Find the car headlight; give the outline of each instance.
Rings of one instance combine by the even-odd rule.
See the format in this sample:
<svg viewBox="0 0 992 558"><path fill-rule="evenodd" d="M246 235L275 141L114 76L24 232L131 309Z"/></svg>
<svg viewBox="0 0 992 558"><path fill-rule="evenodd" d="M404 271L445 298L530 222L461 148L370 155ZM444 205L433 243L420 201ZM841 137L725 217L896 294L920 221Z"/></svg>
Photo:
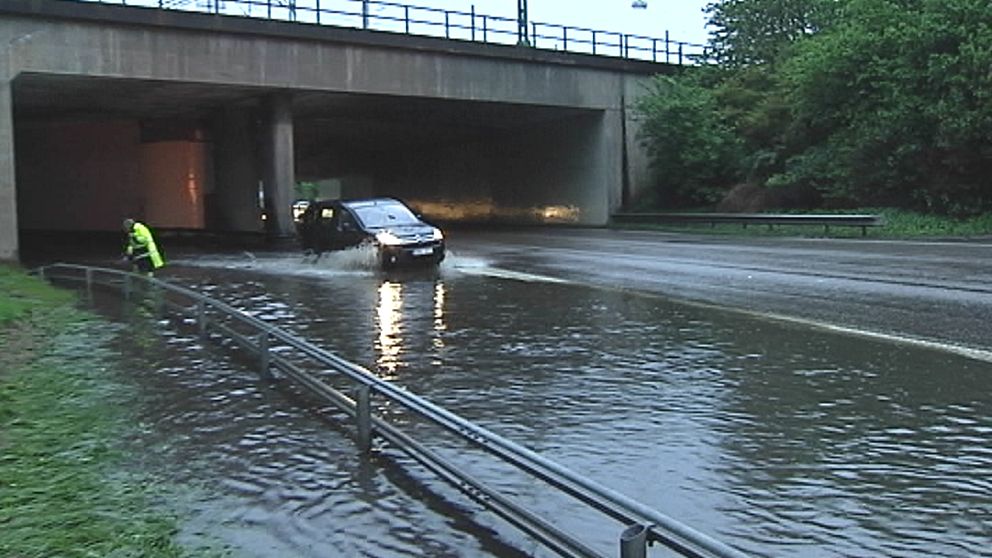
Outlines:
<svg viewBox="0 0 992 558"><path fill-rule="evenodd" d="M386 230L377 232L375 236L377 241L382 245L391 246L397 245L402 243L402 240L390 231L384 231Z"/></svg>
<svg viewBox="0 0 992 558"><path fill-rule="evenodd" d="M438 241L443 240L443 235L441 230L440 229L434 228L432 232L432 240L434 241Z"/></svg>

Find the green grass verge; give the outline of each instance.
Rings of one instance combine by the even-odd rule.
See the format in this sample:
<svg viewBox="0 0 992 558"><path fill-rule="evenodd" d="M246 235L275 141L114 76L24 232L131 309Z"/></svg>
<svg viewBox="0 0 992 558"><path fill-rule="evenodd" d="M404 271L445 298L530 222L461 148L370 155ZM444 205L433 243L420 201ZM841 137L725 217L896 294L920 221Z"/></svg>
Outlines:
<svg viewBox="0 0 992 558"><path fill-rule="evenodd" d="M89 327L96 319L74 308L75 297L11 267L0 265L0 342L6 349L0 357L0 556L13 558L54 557L175 557L187 555L173 539L177 531L177 517L163 505L165 488L144 472L128 471L124 442L135 424L127 408L134 389L119 380L102 345L100 328Z"/></svg>
<svg viewBox="0 0 992 558"><path fill-rule="evenodd" d="M886 225L879 227L868 227L866 238L913 239L925 239L952 238L963 239L992 237L992 214L968 218L954 218L943 216L923 214L888 208L866 208L857 210L838 212L815 211L809 213L838 213L877 214L884 217ZM833 226L827 229L822 226L808 225L775 225L771 227L754 223L745 228L742 224L657 224L613 225L618 228L649 230L730 236L832 238L862 238L861 227L843 227Z"/></svg>

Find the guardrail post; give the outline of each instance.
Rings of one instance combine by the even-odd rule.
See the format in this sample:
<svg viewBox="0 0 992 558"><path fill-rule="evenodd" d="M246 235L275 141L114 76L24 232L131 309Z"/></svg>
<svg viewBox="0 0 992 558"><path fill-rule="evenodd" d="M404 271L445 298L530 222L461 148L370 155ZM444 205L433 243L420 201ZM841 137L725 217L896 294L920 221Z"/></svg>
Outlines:
<svg viewBox="0 0 992 558"><path fill-rule="evenodd" d="M198 332L200 337L204 337L206 334L207 325L206 318L206 305L205 301L201 299L197 303L197 315L196 319L198 328Z"/></svg>
<svg viewBox="0 0 992 558"><path fill-rule="evenodd" d="M263 331L259 335L258 347L259 351L259 360L260 372L263 378L267 379L270 378L270 366L269 337L267 332Z"/></svg>
<svg viewBox="0 0 992 558"><path fill-rule="evenodd" d="M86 283L86 287L87 299L92 300L92 269L88 267L85 271Z"/></svg>
<svg viewBox="0 0 992 558"><path fill-rule="evenodd" d="M641 524L634 524L625 529L620 536L620 558L646 558L647 554L647 540L648 526Z"/></svg>
<svg viewBox="0 0 992 558"><path fill-rule="evenodd" d="M360 385L355 388L354 392L356 417L357 435L357 443L362 452L367 452L371 447L371 396L370 387L366 385Z"/></svg>

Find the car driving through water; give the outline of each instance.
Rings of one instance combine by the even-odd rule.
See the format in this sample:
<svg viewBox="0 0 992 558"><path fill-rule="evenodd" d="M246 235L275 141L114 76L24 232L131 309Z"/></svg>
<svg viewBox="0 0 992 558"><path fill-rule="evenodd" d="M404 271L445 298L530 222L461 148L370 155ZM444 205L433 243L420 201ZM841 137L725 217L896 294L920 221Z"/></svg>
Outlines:
<svg viewBox="0 0 992 558"><path fill-rule="evenodd" d="M338 199L314 201L303 212L297 224L298 232L303 249L318 253L341 250L367 244L377 247L379 262L383 268L389 268L403 265L426 264L437 265L445 258L445 247L444 236L440 229L424 221L404 203L394 198L371 198L346 200Z"/></svg>

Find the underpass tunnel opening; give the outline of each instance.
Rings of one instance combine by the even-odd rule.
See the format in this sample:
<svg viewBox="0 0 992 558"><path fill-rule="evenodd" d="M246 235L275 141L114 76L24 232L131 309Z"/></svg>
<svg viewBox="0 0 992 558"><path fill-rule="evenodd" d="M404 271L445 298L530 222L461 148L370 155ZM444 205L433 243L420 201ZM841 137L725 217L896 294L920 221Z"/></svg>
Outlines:
<svg viewBox="0 0 992 558"><path fill-rule="evenodd" d="M336 101L348 105L347 111L312 112L296 118L296 176L315 197L347 197L390 196L403 198L430 220L445 223L580 223L606 210L607 197L603 190L608 179L605 159L610 154L603 142L603 112L571 109L442 100L384 98L365 96Z"/></svg>
<svg viewBox="0 0 992 558"><path fill-rule="evenodd" d="M158 229L258 233L265 231L265 204L259 193L267 179L266 161L272 161L266 108L270 90L129 80L30 75L17 77L13 86L18 220L21 234L46 231L119 233L122 217L135 217ZM447 223L588 223L604 219L610 205L604 189L617 165L607 121L609 111L433 99L318 92L294 92L286 95L291 99L291 168L296 184L316 185L316 189L294 188L288 201L316 191L316 197L396 196L408 202L429 219Z"/></svg>

